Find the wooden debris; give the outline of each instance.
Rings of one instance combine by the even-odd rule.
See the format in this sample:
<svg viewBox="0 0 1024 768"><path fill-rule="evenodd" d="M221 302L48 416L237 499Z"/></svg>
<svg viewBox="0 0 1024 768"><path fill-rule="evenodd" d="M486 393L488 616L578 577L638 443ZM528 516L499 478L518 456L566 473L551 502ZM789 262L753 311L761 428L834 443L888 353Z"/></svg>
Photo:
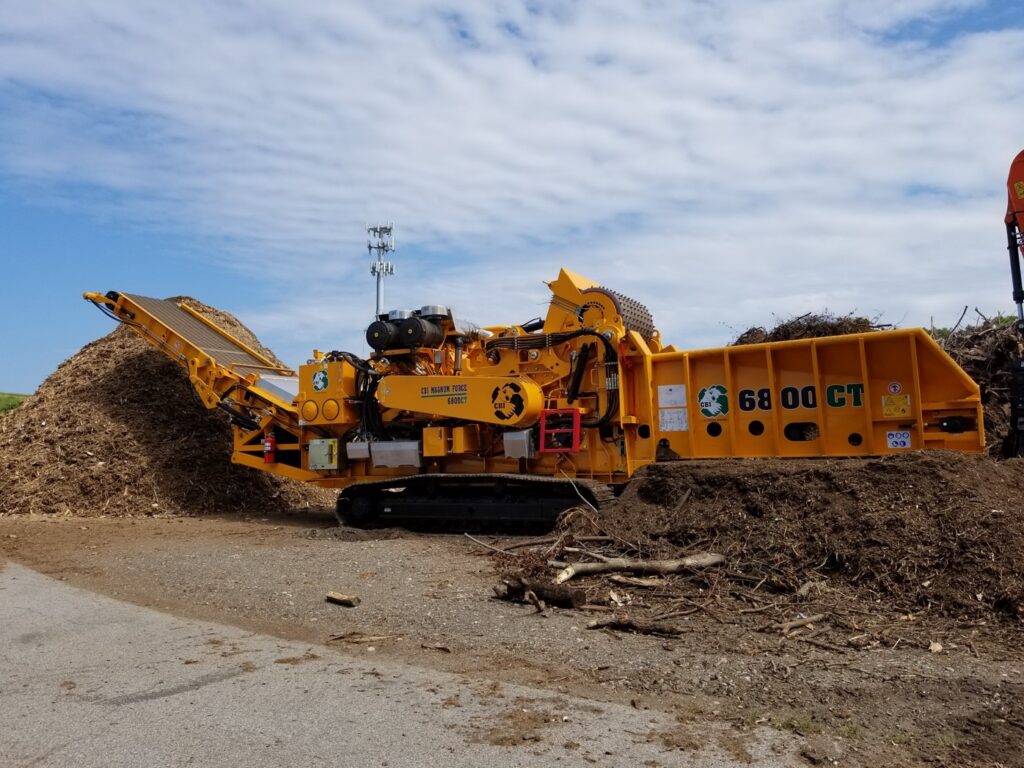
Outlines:
<svg viewBox="0 0 1024 768"><path fill-rule="evenodd" d="M870 319L849 314L843 315L835 315L826 311L822 313L808 313L785 320L770 330L763 327L753 327L745 331L733 342L732 346L738 346L799 339L835 336L856 333L864 333L892 326L877 323Z"/></svg>
<svg viewBox="0 0 1024 768"><path fill-rule="evenodd" d="M1009 392L1011 383L1010 361L1019 356L1019 337L1012 322L1002 319L988 319L978 313L982 320L978 324L962 327L956 327L944 337L940 336L938 340L945 350L966 372L969 376L981 385L987 448L989 455L1000 456L1007 447L1004 442L1011 429Z"/></svg>
<svg viewBox="0 0 1024 768"><path fill-rule="evenodd" d="M558 586L540 580L521 578L515 579L506 579L493 588L495 598L517 602L530 602L536 604L528 598L528 593L532 593L534 597L545 602L550 605L572 608L579 608L587 602L586 590L579 588Z"/></svg>
<svg viewBox="0 0 1024 768"><path fill-rule="evenodd" d="M823 613L788 621L776 623L772 623L759 627L758 631L768 631L772 630L779 631L785 636L789 636L794 630L814 624L823 621L828 615Z"/></svg>
<svg viewBox="0 0 1024 768"><path fill-rule="evenodd" d="M802 597L806 597L813 590L814 590L820 593L826 585L826 580L820 580L816 581L812 580L803 583L796 591L796 594Z"/></svg>
<svg viewBox="0 0 1024 768"><path fill-rule="evenodd" d="M659 577L637 577L627 576L620 574L613 574L608 579L613 582L622 585L643 588L654 588L666 586L667 582L666 579Z"/></svg>
<svg viewBox="0 0 1024 768"><path fill-rule="evenodd" d="M566 537L564 533L563 536L536 539L504 545L501 549L507 553L513 550L538 546L548 546L556 544ZM613 537L605 536L574 536L570 537L575 541L582 542L604 543L614 541Z"/></svg>
<svg viewBox="0 0 1024 768"><path fill-rule="evenodd" d="M524 596L525 600L533 605L538 613L546 616L546 605L536 594L533 590L525 589Z"/></svg>
<svg viewBox="0 0 1024 768"><path fill-rule="evenodd" d="M608 600L611 605L620 607L628 604L632 602L631 596L627 593L622 591L613 590L608 591Z"/></svg>
<svg viewBox="0 0 1024 768"><path fill-rule="evenodd" d="M507 550L496 547L486 543L468 533L464 533L464 536L473 542L493 552L501 554L510 554Z"/></svg>
<svg viewBox="0 0 1024 768"><path fill-rule="evenodd" d="M827 615L823 613L776 624L771 628L780 630L785 635L790 634L794 629L814 624L823 621Z"/></svg>
<svg viewBox="0 0 1024 768"><path fill-rule="evenodd" d="M337 592L328 592L325 597L325 601L347 607L355 607L359 605L361 601L359 597L355 596L352 596Z"/></svg>
<svg viewBox="0 0 1024 768"><path fill-rule="evenodd" d="M600 562L577 563L568 565L556 575L555 580L558 585L578 576L617 572L666 575L695 569L711 567L725 562L724 555L713 553L703 553L673 560L632 560L624 558L609 558Z"/></svg>
<svg viewBox="0 0 1024 768"><path fill-rule="evenodd" d="M449 647L439 643L432 644L421 644L421 649L431 650L435 650L444 653L451 653L451 649Z"/></svg>
<svg viewBox="0 0 1024 768"><path fill-rule="evenodd" d="M631 617L625 614L615 614L609 617L594 619L587 624L587 629L615 629L640 633L667 636L677 636L683 634L685 630L674 625L635 617Z"/></svg>
<svg viewBox="0 0 1024 768"><path fill-rule="evenodd" d="M343 642L351 644L362 644L378 642L385 640L400 638L401 635L392 634L390 635L365 635L361 632L357 631L350 631L343 633L329 636L326 642Z"/></svg>

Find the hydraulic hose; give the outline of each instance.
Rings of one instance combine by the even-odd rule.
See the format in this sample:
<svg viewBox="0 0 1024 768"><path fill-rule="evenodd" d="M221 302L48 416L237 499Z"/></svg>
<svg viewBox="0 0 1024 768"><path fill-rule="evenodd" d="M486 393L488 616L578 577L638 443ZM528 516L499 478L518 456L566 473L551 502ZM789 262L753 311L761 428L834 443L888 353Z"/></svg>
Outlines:
<svg viewBox="0 0 1024 768"><path fill-rule="evenodd" d="M604 413L596 419L582 421L582 425L588 428L600 427L608 424L617 412L619 403L619 392L617 384L617 371L618 359L616 349L609 339L592 328L585 328L580 330L545 334L531 334L524 336L505 336L492 339L485 343L485 349L489 351L499 349L548 349L577 338L586 337L596 338L603 345L605 353L603 362L606 372L606 382L614 375L616 380L615 385L606 387L607 403ZM611 372L610 368L617 369Z"/></svg>

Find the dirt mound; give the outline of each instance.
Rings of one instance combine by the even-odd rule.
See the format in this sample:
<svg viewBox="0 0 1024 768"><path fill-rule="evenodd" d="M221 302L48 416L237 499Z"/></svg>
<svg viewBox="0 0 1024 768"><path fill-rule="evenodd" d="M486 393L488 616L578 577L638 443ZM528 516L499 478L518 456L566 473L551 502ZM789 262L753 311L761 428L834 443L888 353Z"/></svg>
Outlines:
<svg viewBox="0 0 1024 768"><path fill-rule="evenodd" d="M1024 461L995 462L984 456L931 452L862 460L745 460L685 462L649 465L638 474L611 508L602 513L601 528L614 537L635 544L646 557L672 557L695 548L724 553L733 571L789 594L808 582L826 579L881 598L904 610L929 609L948 616L978 616L993 612L1018 618L1024 616L1024 574L1018 566L1024 557L1024 524L1019 515L1020 493L1024 483Z"/></svg>
<svg viewBox="0 0 1024 768"><path fill-rule="evenodd" d="M231 464L232 432L223 414L205 409L196 398L183 370L125 327L119 327L62 363L22 405L0 417L0 513L69 513L78 515L189 514L232 512L267 514L333 504L333 493ZM178 297L247 344L273 357L251 332L230 315L186 297Z"/></svg>
<svg viewBox="0 0 1024 768"><path fill-rule="evenodd" d="M985 320L979 324L956 330L938 340L952 358L981 386L986 436L990 455L1006 456L1009 449L1007 440L1010 430L1010 375L1008 367L1011 360L1018 356L1018 343L1020 338L1011 319Z"/></svg>
<svg viewBox="0 0 1024 768"><path fill-rule="evenodd" d="M851 334L877 330L881 327L869 319L851 314L838 316L826 311L821 313L809 313L780 322L770 330L759 326L753 327L741 333L731 345L734 346Z"/></svg>

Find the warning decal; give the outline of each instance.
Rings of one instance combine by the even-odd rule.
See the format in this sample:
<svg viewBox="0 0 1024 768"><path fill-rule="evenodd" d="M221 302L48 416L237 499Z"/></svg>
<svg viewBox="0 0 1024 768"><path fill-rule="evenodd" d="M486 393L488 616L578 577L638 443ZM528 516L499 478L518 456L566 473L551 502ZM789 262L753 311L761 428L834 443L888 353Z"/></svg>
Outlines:
<svg viewBox="0 0 1024 768"><path fill-rule="evenodd" d="M686 398L686 388L685 384L658 385L658 398L659 406L664 408L671 407L684 407L687 405Z"/></svg>
<svg viewBox="0 0 1024 768"><path fill-rule="evenodd" d="M886 395L882 396L882 414L884 418L907 417L911 416L911 398L909 394L900 394L898 395Z"/></svg>
<svg viewBox="0 0 1024 768"><path fill-rule="evenodd" d="M688 408L663 408L659 410L659 431L663 433L672 432L684 432L688 431Z"/></svg>

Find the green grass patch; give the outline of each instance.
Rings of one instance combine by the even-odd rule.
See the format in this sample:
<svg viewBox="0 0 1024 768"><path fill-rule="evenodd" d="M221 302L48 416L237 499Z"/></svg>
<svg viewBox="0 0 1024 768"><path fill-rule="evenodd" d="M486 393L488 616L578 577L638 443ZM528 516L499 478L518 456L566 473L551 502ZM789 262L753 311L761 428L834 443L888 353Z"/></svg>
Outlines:
<svg viewBox="0 0 1024 768"><path fill-rule="evenodd" d="M27 395L0 393L0 413L13 409L28 397Z"/></svg>

